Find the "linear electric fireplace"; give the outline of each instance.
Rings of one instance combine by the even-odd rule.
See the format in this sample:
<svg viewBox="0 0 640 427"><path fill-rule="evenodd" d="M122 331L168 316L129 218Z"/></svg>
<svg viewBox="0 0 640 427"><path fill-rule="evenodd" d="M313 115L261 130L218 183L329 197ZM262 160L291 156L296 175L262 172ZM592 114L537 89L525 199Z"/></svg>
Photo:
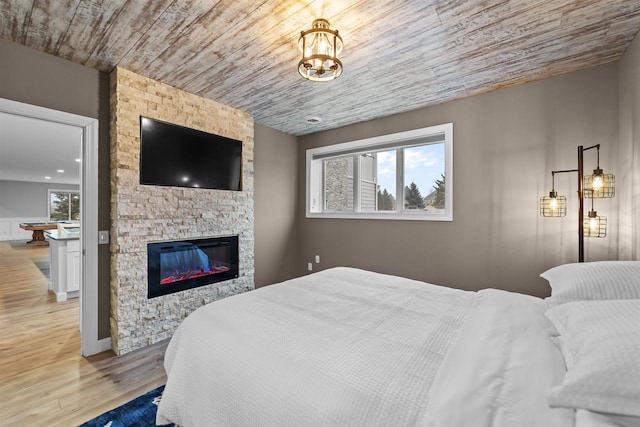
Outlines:
<svg viewBox="0 0 640 427"><path fill-rule="evenodd" d="M220 237L147 243L148 263L148 298L152 298L227 280L237 278L239 274L238 236L226 236Z"/></svg>

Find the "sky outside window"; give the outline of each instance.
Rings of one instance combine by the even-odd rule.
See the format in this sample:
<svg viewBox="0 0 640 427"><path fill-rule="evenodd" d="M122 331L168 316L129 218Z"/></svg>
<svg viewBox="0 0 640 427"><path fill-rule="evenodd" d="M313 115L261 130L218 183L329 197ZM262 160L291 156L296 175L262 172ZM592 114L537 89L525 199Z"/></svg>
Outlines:
<svg viewBox="0 0 640 427"><path fill-rule="evenodd" d="M423 197L429 195L434 189L435 181L441 178L444 173L445 168L444 157L444 143L439 143L412 147L404 149L404 171L405 175L404 184L406 186L415 181ZM385 189L395 197L396 189L396 150L377 152L378 183L381 191Z"/></svg>

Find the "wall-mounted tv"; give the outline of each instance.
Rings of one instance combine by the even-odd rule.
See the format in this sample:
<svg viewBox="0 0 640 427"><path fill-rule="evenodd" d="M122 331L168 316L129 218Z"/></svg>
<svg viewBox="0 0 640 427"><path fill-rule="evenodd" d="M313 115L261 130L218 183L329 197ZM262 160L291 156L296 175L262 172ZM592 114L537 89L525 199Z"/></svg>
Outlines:
<svg viewBox="0 0 640 427"><path fill-rule="evenodd" d="M237 140L141 116L140 121L140 184L241 191L242 170L242 142Z"/></svg>

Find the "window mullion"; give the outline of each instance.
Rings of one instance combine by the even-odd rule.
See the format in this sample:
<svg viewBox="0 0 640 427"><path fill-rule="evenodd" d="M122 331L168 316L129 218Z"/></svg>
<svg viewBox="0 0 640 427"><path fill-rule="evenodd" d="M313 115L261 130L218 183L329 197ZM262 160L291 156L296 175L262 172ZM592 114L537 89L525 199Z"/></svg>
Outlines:
<svg viewBox="0 0 640 427"><path fill-rule="evenodd" d="M379 208L378 199L378 193L379 189L378 180L378 170L377 163L378 153L376 152L377 153L373 153L373 161L375 165L374 167L373 174L373 180L375 185L374 194L374 210L377 212Z"/></svg>
<svg viewBox="0 0 640 427"><path fill-rule="evenodd" d="M326 213L327 207L327 199L326 201L327 196L326 169L326 162L322 160L322 190L321 188L322 194L321 192L322 202L321 200L322 206L321 211Z"/></svg>
<svg viewBox="0 0 640 427"><path fill-rule="evenodd" d="M354 212L361 212L361 197L360 193L361 185L361 164L360 160L361 156L360 154L354 154L353 157L354 177L353 178L353 193L354 201L353 199Z"/></svg>
<svg viewBox="0 0 640 427"><path fill-rule="evenodd" d="M402 147L396 149L396 212L401 214L404 210L404 151Z"/></svg>

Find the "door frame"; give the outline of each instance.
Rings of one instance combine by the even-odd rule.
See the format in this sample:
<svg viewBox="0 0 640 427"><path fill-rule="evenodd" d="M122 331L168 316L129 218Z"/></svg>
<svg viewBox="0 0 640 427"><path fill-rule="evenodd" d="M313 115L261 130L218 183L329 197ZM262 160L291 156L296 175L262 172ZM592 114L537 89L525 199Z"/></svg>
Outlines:
<svg viewBox="0 0 640 427"><path fill-rule="evenodd" d="M81 224L80 247L82 256L81 267L80 302L79 306L80 318L79 324L81 333L81 355L87 356L111 349L110 338L98 340L98 119L91 118L38 106L0 98L0 112L74 126L82 129L81 168L80 192L81 196Z"/></svg>

